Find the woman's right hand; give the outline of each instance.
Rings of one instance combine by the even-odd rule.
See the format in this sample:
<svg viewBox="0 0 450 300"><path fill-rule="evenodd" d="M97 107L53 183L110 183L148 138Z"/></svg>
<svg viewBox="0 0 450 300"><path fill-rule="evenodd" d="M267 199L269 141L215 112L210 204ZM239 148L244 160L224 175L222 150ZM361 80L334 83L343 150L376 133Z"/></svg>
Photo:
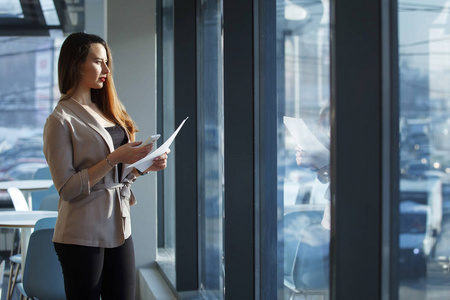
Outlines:
<svg viewBox="0 0 450 300"><path fill-rule="evenodd" d="M139 141L137 142L131 142L123 145L119 147L114 151L108 155L108 159L115 165L119 163L124 163L131 164L145 157L153 148L153 143L142 147L138 147L143 141Z"/></svg>
<svg viewBox="0 0 450 300"><path fill-rule="evenodd" d="M298 146L295 147L296 153L296 162L299 167L302 163L302 159L304 162L304 155L305 157L303 150Z"/></svg>
<svg viewBox="0 0 450 300"><path fill-rule="evenodd" d="M296 162L298 166L309 167L317 168L316 167L314 163L314 157L306 153L301 147L297 146L295 147L296 153Z"/></svg>

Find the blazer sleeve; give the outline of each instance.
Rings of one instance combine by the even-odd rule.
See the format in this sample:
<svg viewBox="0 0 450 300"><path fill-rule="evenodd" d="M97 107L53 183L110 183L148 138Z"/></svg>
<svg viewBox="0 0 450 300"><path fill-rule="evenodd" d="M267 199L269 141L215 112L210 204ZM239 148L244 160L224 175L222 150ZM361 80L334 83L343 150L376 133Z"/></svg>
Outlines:
<svg viewBox="0 0 450 300"><path fill-rule="evenodd" d="M88 169L78 170L74 167L73 162L74 156L72 142L72 134L73 130L70 122L61 119L54 115L50 115L48 118L44 127L43 138L43 149L52 177L56 189L63 200L69 201L76 200L77 196L90 194L89 178L88 173Z"/></svg>

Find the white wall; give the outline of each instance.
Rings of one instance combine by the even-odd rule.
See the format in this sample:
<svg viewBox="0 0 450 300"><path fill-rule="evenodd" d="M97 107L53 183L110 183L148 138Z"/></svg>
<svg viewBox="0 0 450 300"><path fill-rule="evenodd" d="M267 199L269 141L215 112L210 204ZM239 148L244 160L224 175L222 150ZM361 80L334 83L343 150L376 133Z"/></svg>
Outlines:
<svg viewBox="0 0 450 300"><path fill-rule="evenodd" d="M107 34L107 21L106 0L90 0L85 2L85 31L88 33L95 34L100 36L106 40Z"/></svg>
<svg viewBox="0 0 450 300"><path fill-rule="evenodd" d="M155 0L137 0L133 1L109 0L107 4L107 41L112 51L114 63L114 78L119 97L124 104L128 112L137 124L140 131L137 136L136 140L145 140L149 135L156 134L156 20L155 16L156 10ZM152 173L140 178L134 183L132 189L138 202L132 209L132 232L135 248L137 267L150 266L156 259L157 238L156 231L156 175Z"/></svg>

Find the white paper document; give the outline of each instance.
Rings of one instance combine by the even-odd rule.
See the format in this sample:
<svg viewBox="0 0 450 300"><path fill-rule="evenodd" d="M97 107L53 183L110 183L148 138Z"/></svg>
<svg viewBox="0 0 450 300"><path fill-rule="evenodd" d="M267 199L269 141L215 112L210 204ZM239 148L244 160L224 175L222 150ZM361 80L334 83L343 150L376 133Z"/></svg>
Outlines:
<svg viewBox="0 0 450 300"><path fill-rule="evenodd" d="M310 155L313 155L315 159L315 163L316 167L321 168L329 163L329 157L330 153L328 148L326 148L312 132L303 120L299 118L295 118L284 116L283 118L283 122L291 135L292 135L297 145L304 151Z"/></svg>
<svg viewBox="0 0 450 300"><path fill-rule="evenodd" d="M158 148L155 150L149 153L147 156L140 160L128 166L126 168L130 168L134 167L140 171L142 172L150 167L153 163L153 159L163 154L167 151L185 122L189 117L185 118L182 122L172 135Z"/></svg>

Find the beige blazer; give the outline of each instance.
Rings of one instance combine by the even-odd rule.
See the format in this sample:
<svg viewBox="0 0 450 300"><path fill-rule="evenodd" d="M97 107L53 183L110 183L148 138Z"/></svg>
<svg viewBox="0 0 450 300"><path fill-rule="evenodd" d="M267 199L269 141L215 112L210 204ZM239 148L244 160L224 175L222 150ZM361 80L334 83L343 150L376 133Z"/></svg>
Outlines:
<svg viewBox="0 0 450 300"><path fill-rule="evenodd" d="M108 154L114 151L113 141L109 133L79 103L72 99L60 101L46 122L43 135L44 143L44 153L49 166L54 184L60 196L58 207L58 215L53 240L59 243L110 248L120 246L131 234L130 208L136 201L130 187L136 178L124 164L122 174L118 174L117 166L94 186L90 186L88 174L88 168L105 159Z"/></svg>

